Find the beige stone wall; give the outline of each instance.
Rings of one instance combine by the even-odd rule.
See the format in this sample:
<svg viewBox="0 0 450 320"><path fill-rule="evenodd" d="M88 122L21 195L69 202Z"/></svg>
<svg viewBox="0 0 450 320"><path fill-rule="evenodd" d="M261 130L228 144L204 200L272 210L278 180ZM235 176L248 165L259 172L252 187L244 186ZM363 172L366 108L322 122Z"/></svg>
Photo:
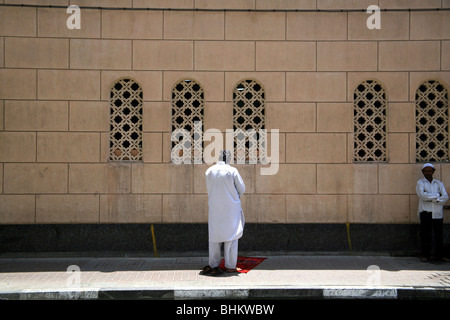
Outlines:
<svg viewBox="0 0 450 320"><path fill-rule="evenodd" d="M367 12L320 12L148 11L81 9L81 30L70 30L65 26L68 15L64 8L9 7L0 8L0 223L183 223L207 221L207 198L204 175L207 165L175 165L170 162L171 89L179 79L192 78L202 84L205 92L205 128L232 129L232 89L241 79L256 78L266 89L266 129L280 129L280 163L277 175L260 175L260 165L237 165L246 183L247 192L242 201L247 223L416 223L417 198L415 194L415 182L421 177L420 164L415 163L415 89L425 80L438 79L450 89L450 11L406 12L381 12L381 30L369 30L366 26ZM277 0L115 0L97 1L77 0L79 6L228 9L365 9L373 3L385 8L450 8L449 0ZM385 86L388 102L388 163L353 163L353 92L358 84L367 79L376 79ZM109 163L109 91L112 84L121 77L130 77L140 84L144 93L143 116L143 162ZM69 0L0 0L0 4L49 4L68 6ZM436 175L450 191L450 164L438 163Z"/></svg>

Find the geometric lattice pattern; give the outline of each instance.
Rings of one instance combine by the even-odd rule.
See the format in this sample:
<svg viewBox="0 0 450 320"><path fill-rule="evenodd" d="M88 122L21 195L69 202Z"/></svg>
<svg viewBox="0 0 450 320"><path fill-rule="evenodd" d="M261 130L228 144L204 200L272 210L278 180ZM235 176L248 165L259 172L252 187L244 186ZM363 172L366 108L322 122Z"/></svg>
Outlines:
<svg viewBox="0 0 450 320"><path fill-rule="evenodd" d="M448 93L445 87L440 82L433 80L422 83L416 91L416 161L419 162L447 161L449 158L448 149L449 151L448 125Z"/></svg>
<svg viewBox="0 0 450 320"><path fill-rule="evenodd" d="M204 91L201 85L194 80L189 79L185 79L176 84L172 91L172 134L178 129L184 129L188 136L172 142L172 151L178 144L183 143L184 149L180 149L178 153L172 155L172 160L178 163L189 163L192 158L195 162L202 160L202 150L203 144L201 136L203 130L204 110ZM191 150L191 154L186 154L183 150Z"/></svg>
<svg viewBox="0 0 450 320"><path fill-rule="evenodd" d="M386 94L383 86L374 80L367 80L358 85L354 92L354 162L387 161L387 150L386 146L387 134L386 104L387 104Z"/></svg>
<svg viewBox="0 0 450 320"><path fill-rule="evenodd" d="M233 90L233 128L236 135L234 145L235 157L238 163L244 163L248 161L251 163L256 163L259 153L265 152L266 138L266 134L261 134L260 130L265 129L265 94L264 89L257 81L250 79L240 81ZM264 155L260 154L260 159Z"/></svg>
<svg viewBox="0 0 450 320"><path fill-rule="evenodd" d="M137 161L142 160L142 136L143 110L142 106L143 102L143 93L141 88L136 82L131 79L121 79L114 84L110 92L110 151L109 156L110 160L117 161L124 160Z"/></svg>

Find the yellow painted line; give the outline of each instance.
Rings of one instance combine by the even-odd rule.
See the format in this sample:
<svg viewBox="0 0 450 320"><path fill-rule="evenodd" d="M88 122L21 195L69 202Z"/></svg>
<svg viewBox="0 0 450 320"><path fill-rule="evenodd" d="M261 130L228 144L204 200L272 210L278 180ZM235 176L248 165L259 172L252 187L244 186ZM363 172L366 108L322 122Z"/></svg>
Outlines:
<svg viewBox="0 0 450 320"><path fill-rule="evenodd" d="M350 250L351 251L352 251L352 247L350 233L350 227L348 222L346 223L347 233L348 242Z"/></svg>
<svg viewBox="0 0 450 320"><path fill-rule="evenodd" d="M152 238L153 242L153 246L154 256L156 257L160 256L158 254L156 243L156 240L154 231L154 227L152 223L151 228Z"/></svg>

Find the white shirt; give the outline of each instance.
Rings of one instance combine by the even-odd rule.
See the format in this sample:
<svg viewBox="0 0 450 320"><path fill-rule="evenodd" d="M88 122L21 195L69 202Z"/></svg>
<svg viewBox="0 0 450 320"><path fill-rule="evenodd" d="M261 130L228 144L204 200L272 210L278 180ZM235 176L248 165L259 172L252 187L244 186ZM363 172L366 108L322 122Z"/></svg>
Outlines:
<svg viewBox="0 0 450 320"><path fill-rule="evenodd" d="M443 207L444 203L448 200L448 195L442 182L438 181L440 180L433 179L431 183L425 178L421 178L417 183L416 188L416 192L419 197L419 201L418 214L423 211L432 212L432 219L439 219L443 218Z"/></svg>
<svg viewBox="0 0 450 320"><path fill-rule="evenodd" d="M240 197L245 193L245 184L237 169L220 161L205 171L208 196L209 211L208 218L209 242L225 242L238 239L242 236L245 222L241 206Z"/></svg>

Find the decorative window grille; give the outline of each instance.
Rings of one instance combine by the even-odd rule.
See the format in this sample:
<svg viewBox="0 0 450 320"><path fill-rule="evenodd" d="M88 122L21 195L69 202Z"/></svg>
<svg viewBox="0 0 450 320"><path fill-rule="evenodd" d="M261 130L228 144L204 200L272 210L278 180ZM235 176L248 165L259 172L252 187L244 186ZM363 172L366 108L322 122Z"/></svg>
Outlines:
<svg viewBox="0 0 450 320"><path fill-rule="evenodd" d="M416 98L416 162L448 161L449 157L448 151L449 147L448 128L448 93L445 87L439 81L431 80L421 84L416 91L415 100Z"/></svg>
<svg viewBox="0 0 450 320"><path fill-rule="evenodd" d="M125 160L136 161L142 160L142 125L143 111L142 107L143 101L143 92L139 84L133 80L128 78L124 78L117 81L111 89L110 94L110 160L117 161Z"/></svg>
<svg viewBox="0 0 450 320"><path fill-rule="evenodd" d="M247 79L240 82L236 85L233 91L233 127L235 136L234 143L234 153L238 163L256 163L258 155L260 159L264 161L265 151L266 136L261 130L265 129L265 91L261 84L256 81L251 79Z"/></svg>
<svg viewBox="0 0 450 320"><path fill-rule="evenodd" d="M386 106L387 102L385 90L381 84L374 80L366 80L357 86L354 92L354 162L387 161L386 142L387 138L386 129Z"/></svg>
<svg viewBox="0 0 450 320"><path fill-rule="evenodd" d="M172 141L172 151L178 144L183 144L177 153L172 152L172 161L179 163L190 163L192 155L196 163L202 159L202 150L203 144L201 136L203 130L204 108L204 91L201 85L193 79L186 79L177 83L172 90L172 135L178 131L182 131L188 134L188 136L183 136L181 140L177 137L176 141ZM190 152L185 151L190 150Z"/></svg>

